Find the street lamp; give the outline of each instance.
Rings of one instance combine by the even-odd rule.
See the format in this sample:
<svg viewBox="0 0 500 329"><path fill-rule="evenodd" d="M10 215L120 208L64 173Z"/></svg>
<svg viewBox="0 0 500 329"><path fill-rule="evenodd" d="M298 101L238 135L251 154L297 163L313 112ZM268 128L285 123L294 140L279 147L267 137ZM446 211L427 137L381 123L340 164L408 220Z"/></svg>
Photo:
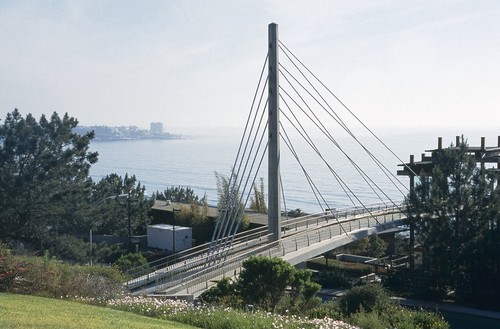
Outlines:
<svg viewBox="0 0 500 329"><path fill-rule="evenodd" d="M90 204L90 210L91 214L92 212L95 208L96 207L101 204L107 200L111 199L115 199L116 200L119 196L123 196L124 195L121 195L117 196L109 196L101 199L95 202ZM93 224L89 231L90 251L90 266L94 265L93 264Z"/></svg>
<svg viewBox="0 0 500 329"><path fill-rule="evenodd" d="M127 214L128 228L128 244L127 248L130 253L131 249L131 238L132 234L131 225L131 209L130 204L132 200L131 199L130 192L126 194L121 194L116 196L115 198L118 203L118 198L122 197L126 197Z"/></svg>
<svg viewBox="0 0 500 329"><path fill-rule="evenodd" d="M173 223L172 228L173 236L172 243L173 241L172 252L174 255L176 251L176 244L175 227L175 212L180 212L180 209L175 209L173 206L172 208L172 213Z"/></svg>

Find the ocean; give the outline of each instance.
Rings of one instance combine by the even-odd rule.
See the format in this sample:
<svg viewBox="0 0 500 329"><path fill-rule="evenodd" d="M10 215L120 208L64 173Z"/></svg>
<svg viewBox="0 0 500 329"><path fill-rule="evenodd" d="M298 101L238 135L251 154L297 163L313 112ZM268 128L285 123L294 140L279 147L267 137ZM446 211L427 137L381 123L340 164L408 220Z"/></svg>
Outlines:
<svg viewBox="0 0 500 329"><path fill-rule="evenodd" d="M110 173L135 175L140 183L145 186L148 194L175 186L191 187L200 198L206 195L209 205L217 205L217 192L215 172L229 177L234 164L242 133L227 128L216 131L194 131L183 139L165 140L91 141L91 150L99 152L99 161L91 167L91 176L96 182ZM319 200L324 200L329 208L340 208L352 205L351 198L356 203L372 203L380 201L379 197L370 189L356 168L352 166L344 152L378 185L383 192L378 192L381 198L402 201L407 192L408 181L407 177L397 176L401 183L394 185L362 149L349 137L339 135L336 140L342 148L343 152L323 137L316 139L316 144L327 162L329 167L311 151L309 145L295 136L291 138L300 160L301 166L291 154L285 144L281 142L281 173L284 199L286 204L282 204L282 209L290 210L299 208L303 211L311 213L322 210L304 174L304 168L320 192ZM451 129L432 130L416 129L399 131L387 129L373 130L398 158L408 163L410 154L415 155L415 161L420 160L420 154L427 150L437 148L437 137L442 136L443 148L455 142L455 136L464 134L471 146L480 146L480 137L486 137L486 146L496 146L500 131L492 129L486 130ZM382 146L370 134L362 133L359 138L392 174L397 174L399 160ZM342 180L355 197L348 198L332 171ZM267 180L266 158L263 165L257 176Z"/></svg>

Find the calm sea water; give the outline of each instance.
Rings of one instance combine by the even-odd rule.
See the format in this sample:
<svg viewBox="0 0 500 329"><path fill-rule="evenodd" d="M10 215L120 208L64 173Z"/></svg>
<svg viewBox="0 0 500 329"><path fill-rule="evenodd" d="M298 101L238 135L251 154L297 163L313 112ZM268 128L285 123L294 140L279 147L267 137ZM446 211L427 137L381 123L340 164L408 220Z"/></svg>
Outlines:
<svg viewBox="0 0 500 329"><path fill-rule="evenodd" d="M111 173L135 175L150 194L174 186L189 186L200 196L206 195L210 204L216 204L217 194L215 172L229 176L234 163L241 137L241 133L223 130L215 133L194 133L182 140L148 140L101 142L91 142L91 150L99 152L99 161L91 168L91 177L98 180ZM480 136L486 137L486 146L496 146L500 131L487 130L483 131L458 130L454 131L406 131L382 130L378 129L376 133L402 161L409 162L409 154L414 154L416 160L420 159L420 154L427 150L436 148L438 135L443 137L443 146L454 143L456 134L464 134L468 139L470 145L480 145ZM281 143L281 172L287 209L299 208L307 212L316 212L321 210L300 166L283 143ZM351 205L350 201L329 169L310 149L307 144L295 136L293 144L300 158L302 165L307 171L329 206L338 208ZM378 199L343 153L324 138L318 138L315 142L330 166L363 203L379 202ZM380 195L385 199L389 197L395 200L403 200L408 182L406 177L400 177L402 193L388 180L384 174L352 139L339 135L336 139L348 155L379 185L386 195ZM361 135L360 139L381 162L395 175L398 168L399 160L383 147L371 136ZM267 168L262 168L257 176L267 178Z"/></svg>

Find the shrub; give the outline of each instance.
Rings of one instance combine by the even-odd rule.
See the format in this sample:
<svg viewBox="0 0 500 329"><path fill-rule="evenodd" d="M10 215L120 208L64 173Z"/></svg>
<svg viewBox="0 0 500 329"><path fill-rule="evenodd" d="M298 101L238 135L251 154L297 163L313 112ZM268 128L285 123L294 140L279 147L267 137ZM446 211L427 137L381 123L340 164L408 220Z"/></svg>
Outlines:
<svg viewBox="0 0 500 329"><path fill-rule="evenodd" d="M95 262L98 263L111 264L117 261L126 251L126 249L123 244L113 244L109 245L105 242L95 245L94 251L95 258Z"/></svg>
<svg viewBox="0 0 500 329"><path fill-rule="evenodd" d="M89 257L89 253L90 245L82 240L74 236L70 235L61 235L52 240L49 246L49 251L51 255L55 256L60 259L76 261L78 263L83 263L88 261Z"/></svg>
<svg viewBox="0 0 500 329"><path fill-rule="evenodd" d="M323 271L314 276L313 280L318 283L324 288L344 288L348 289L352 287L351 279L344 271L337 269L333 269L328 271Z"/></svg>
<svg viewBox="0 0 500 329"><path fill-rule="evenodd" d="M113 264L116 266L124 273L128 270L134 267L145 265L148 263L145 257L140 253L129 253L125 255L123 255Z"/></svg>
<svg viewBox="0 0 500 329"><path fill-rule="evenodd" d="M356 312L363 310L367 312L380 311L389 305L390 301L389 297L385 290L379 284L367 284L361 286L355 287L349 290L345 295L340 298L340 305L344 314L348 316Z"/></svg>
<svg viewBox="0 0 500 329"><path fill-rule="evenodd" d="M15 270L16 266L16 262L12 254L11 250L4 245L0 243L0 291L6 291L7 289L12 283L15 278L16 271Z"/></svg>
<svg viewBox="0 0 500 329"><path fill-rule="evenodd" d="M386 329L387 327L385 321L378 316L380 315L376 312L365 312L361 307L361 310L351 315L350 319L350 323L359 326L360 328L379 329Z"/></svg>
<svg viewBox="0 0 500 329"><path fill-rule="evenodd" d="M63 297L82 296L100 298L112 298L119 296L123 293L122 283L124 278L117 269L111 268L84 266L73 266L56 260L47 256L43 257L24 257L14 256L4 251L6 258L0 264L0 279L0 290L7 292L58 298Z"/></svg>
<svg viewBox="0 0 500 329"><path fill-rule="evenodd" d="M312 260L307 261L307 267L311 269L320 271L329 270L336 270L344 272L347 275L353 277L360 277L374 272L371 265L356 263L344 262L337 260L333 259L329 259L328 261L324 258L317 258Z"/></svg>
<svg viewBox="0 0 500 329"><path fill-rule="evenodd" d="M248 304L252 304L261 309L268 311L272 311L285 293L285 289L295 280L296 269L289 263L277 257L270 258L262 256L253 256L243 262L243 269L240 274L238 284L242 299Z"/></svg>
<svg viewBox="0 0 500 329"><path fill-rule="evenodd" d="M216 305L224 306L239 307L242 305L242 301L238 296L236 289L236 285L229 277L224 277L218 282L216 286L212 287L200 295L200 299L204 302L209 304Z"/></svg>
<svg viewBox="0 0 500 329"><path fill-rule="evenodd" d="M336 301L327 301L329 302L322 303L309 311L307 314L309 318L319 318L317 319L326 318L338 319L342 318L342 312L340 306L340 304Z"/></svg>

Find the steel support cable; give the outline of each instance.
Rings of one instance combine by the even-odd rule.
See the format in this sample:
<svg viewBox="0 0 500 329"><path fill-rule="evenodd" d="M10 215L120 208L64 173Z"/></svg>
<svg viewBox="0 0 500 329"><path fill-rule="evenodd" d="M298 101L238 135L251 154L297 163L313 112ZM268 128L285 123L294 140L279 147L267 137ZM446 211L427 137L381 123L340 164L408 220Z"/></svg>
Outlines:
<svg viewBox="0 0 500 329"><path fill-rule="evenodd" d="M317 127L321 131L334 143L345 156L349 159L351 163L358 171L363 178L362 171L352 159L344 152L342 148L336 141L331 134L329 134L326 128L320 121L319 123L321 124L316 123L302 108L292 97L291 99ZM355 198L361 205L377 222L378 224L378 221L374 215L368 210L364 204L352 190L346 185L346 186L353 195ZM290 97L288 93L280 87L280 89L284 92ZM301 97L300 94L299 97Z"/></svg>
<svg viewBox="0 0 500 329"><path fill-rule="evenodd" d="M324 203L329 209L330 207L325 199L316 185L299 159L298 154L293 146L291 140L286 132L286 130L282 124L280 123L285 134L286 140L288 143L287 145L290 150L296 159L299 163L304 173L310 182L311 189L312 189L318 203L323 212L323 207L317 196L315 190L319 194ZM305 139L304 135L300 131L296 126L290 119L282 109L281 112L290 123L299 133ZM312 141L313 140L305 140L318 154L319 151ZM290 112L294 115L293 112L286 102L286 100L280 96L284 103L287 107ZM315 187L311 186L311 182ZM300 122L297 123L303 128L300 124Z"/></svg>
<svg viewBox="0 0 500 329"><path fill-rule="evenodd" d="M293 112L288 105L285 99L281 98L287 107L301 129L299 130L288 116L283 111L282 113L289 122L294 126L297 131L301 136L309 145L316 153L324 163L330 171L345 194L355 207L356 204L346 189L347 185L340 177L337 173L329 164L323 156L310 137L307 132ZM350 190L351 194L354 193ZM320 206L322 209L321 205Z"/></svg>
<svg viewBox="0 0 500 329"><path fill-rule="evenodd" d="M281 189L281 193L283 202L286 219L287 220L289 219L287 207L284 190L283 182L281 174L281 171L279 174L279 180Z"/></svg>
<svg viewBox="0 0 500 329"><path fill-rule="evenodd" d="M332 209L331 208L328 203L319 190L305 168L302 164L288 135L285 129L282 125L283 131L285 133L286 139L284 137L283 139L285 143L291 152L292 153L302 169L306 177L316 199L322 210L322 212L325 211L321 203L318 198L317 193L319 194L324 203L328 208L328 209ZM335 218L337 222L342 229L346 235L348 234L340 222L337 218ZM296 126L295 129L297 129Z"/></svg>
<svg viewBox="0 0 500 329"><path fill-rule="evenodd" d="M233 179L235 168L239 160L238 172L240 171L243 160L247 152L248 146L259 110L262 103L263 96L267 85L267 79L262 89L258 104L253 118L251 127L247 137L243 153L240 160L241 147L245 140L245 137L248 130L248 123L246 127L244 135L240 144L240 148L236 157L234 166L232 170L230 178L228 182L228 188L226 198L226 203L224 212L222 214L226 217L220 217L216 224L221 223L217 229L217 236L216 241L219 241L225 234L230 215L233 214L229 210L230 205L234 202L230 187L233 185L233 181L237 179L237 175ZM249 123L251 116L251 112L247 121ZM253 105L256 103L254 98ZM221 229L220 225L224 225ZM260 86L261 79L259 83ZM214 234L216 233L214 230Z"/></svg>
<svg viewBox="0 0 500 329"><path fill-rule="evenodd" d="M249 161L254 148L256 139L261 126L262 126L262 122L265 112L265 110L259 110L262 103L262 92L258 108L255 114L250 133L249 133L244 153L241 158L240 164L234 180L228 185L227 190L228 194L224 220L224 225L219 234L218 245L216 248L216 252L222 257L224 256L223 250L231 244L228 245L229 237L230 236L236 221L240 222L242 214L241 215L239 206L241 198L239 194L242 182L246 174ZM260 120L254 135L253 134L254 131L255 124L259 111L260 111ZM253 142L248 152L248 145L252 136L253 135ZM241 174L242 166L245 160L245 165L243 170L243 174ZM263 108L265 109L267 102L267 100ZM264 128L262 134L266 133ZM251 167L250 172L254 169Z"/></svg>
<svg viewBox="0 0 500 329"><path fill-rule="evenodd" d="M414 171L387 146L379 137L360 120L335 94L305 65L279 40L280 49L282 45L296 60L298 62L326 89L341 105L343 107L374 137L406 168L410 171L413 175L418 176ZM284 51L282 52L285 54L287 53Z"/></svg>
<svg viewBox="0 0 500 329"><path fill-rule="evenodd" d="M286 135L280 134L284 142L301 168L315 197L319 206L322 208L322 205L317 195L319 192L319 190L314 183L314 182L303 165L291 143L282 124L280 123L282 129L285 134Z"/></svg>
<svg viewBox="0 0 500 329"><path fill-rule="evenodd" d="M265 113L265 107L267 104L267 100L264 106L264 110L260 111L260 119L255 134L253 134L256 120L257 116L258 116L261 103L259 100L259 107L255 113L254 119L252 125L243 154L239 163L238 169L235 175L235 179L231 182L233 184L228 184L228 194L226 209L226 215L225 224L223 228L219 234L219 239L227 239L228 228L229 224L232 228L233 223L231 223L237 219L234 217L239 211L239 207L237 204L237 200L233 200L238 197L233 190L238 191L240 190L241 184L244 175L247 170L247 167L254 148L256 139L259 131L262 125L263 118ZM250 150L248 150L249 143L252 136L253 138L250 148ZM244 167L243 169L243 175L241 175L242 166ZM233 182L239 179L239 182ZM244 166L242 162L246 162ZM230 222L229 218L233 219Z"/></svg>
<svg viewBox="0 0 500 329"><path fill-rule="evenodd" d="M282 75L302 101L305 104L309 111L314 117L321 125L325 131L327 131L326 127L322 124L320 119L316 115L304 99L290 81L284 73ZM299 85L304 90L337 122L340 126L344 126L336 118L331 116L331 115L321 103L293 76L285 67L281 66ZM384 171L380 166L381 162L376 159L371 152L364 147L355 136L352 136L361 146L372 157L379 168L401 193L402 192L387 175ZM361 170L363 174L358 170L361 176L365 175L393 205L397 206L392 200L357 164L355 166ZM330 138L339 149L347 156L347 155L340 147L336 141L332 140L331 134L323 132L326 136ZM383 203L384 201L380 196L373 188L364 177L365 182L370 186L372 190ZM296 102L297 106L299 106L303 112L307 115L300 105ZM354 166L354 162L351 161L350 156L348 158ZM293 99L289 94L286 95ZM310 120L314 122L309 116Z"/></svg>
<svg viewBox="0 0 500 329"><path fill-rule="evenodd" d="M301 136L309 145L316 153L322 160L333 175L339 185L342 189L353 205L355 205L355 203L352 199L349 194L344 187L345 183L340 179L340 177L332 167L328 163L319 150L316 146L314 142L293 112L283 96L280 96L283 102L287 107L289 111L297 123L300 128L299 130L289 117L283 111L282 113L285 117L288 120ZM321 209L323 207L320 205Z"/></svg>
<svg viewBox="0 0 500 329"><path fill-rule="evenodd" d="M350 156L348 158L358 171L365 181L370 187L375 194L376 194L380 201L385 202L376 191L366 178L383 194L393 205L397 207L397 204L375 183L358 165L351 161ZM325 131L328 131L314 113L307 103L296 89L291 83L283 73L283 76L287 81L295 92L313 115L318 122L320 122ZM403 194L401 190L398 187L387 174L380 166L381 162L368 150L358 141L358 142L372 158L375 162L379 168L398 190ZM328 112L320 102L285 68L282 66L283 69L306 91L324 110ZM328 133L322 132L326 135L332 140L333 137ZM345 155L346 153L338 146L337 142L333 140L333 141ZM336 118L332 117L337 123L342 126L342 125ZM299 106L303 112L307 115L297 102L295 103ZM356 140L358 139L355 136L352 137ZM313 122L313 120L308 116ZM387 168L383 167L387 170ZM290 95L287 96L291 97Z"/></svg>
<svg viewBox="0 0 500 329"><path fill-rule="evenodd" d="M261 153L262 155L256 170L254 172L255 163L257 158L259 154L258 150L260 150L263 142L266 131L267 131L266 127L262 131L257 149L251 163L250 168L247 176L245 170L243 174L246 178L244 187L241 189L241 184L243 180L241 180L237 190L242 190L241 197L246 196L245 202L243 203L244 209L245 209L252 190L252 186L255 184L256 178L260 169L263 159L267 149L267 143L266 145ZM236 214L232 213L235 219L231 224L228 235L226 238L228 241L231 236L231 240L229 246L233 243L234 237L241 222L245 214L239 214L239 206L232 207L237 212ZM253 180L247 193L248 184L253 171L255 174ZM237 224L238 225L234 226L235 220ZM239 215L235 217L234 215Z"/></svg>
<svg viewBox="0 0 500 329"><path fill-rule="evenodd" d="M254 134L252 142L250 149L246 158L245 164L243 167L243 173L244 174L240 175L244 158L243 158L237 173L238 180L239 180L235 189L237 191L241 191L241 185L248 170L248 165L253 152L259 131L262 126L263 119L265 114L265 105L263 110L261 112L260 119ZM234 206L236 205L235 200L230 200L229 204L233 205L232 211L229 215L233 218L234 215L236 215L234 211L239 212L239 206ZM256 152L254 159L257 155L261 142L260 142ZM250 168L250 173L252 172L255 159ZM266 130L265 125L262 134L264 134ZM233 199L238 196L233 194ZM226 236L225 232L223 236ZM232 228L233 223L231 223ZM266 104L267 106L267 101ZM262 136L261 139L262 141Z"/></svg>
<svg viewBox="0 0 500 329"><path fill-rule="evenodd" d="M227 204L225 218L225 222L223 234L219 241L220 241L216 249L217 253L220 254L219 260L225 257L226 253L222 252L231 245L234 239L228 238L231 236L235 222L241 223L241 218L245 215L241 212L240 205L241 199L245 192L244 191L240 194L241 186L243 179L246 175L249 159L250 161L251 151L248 157L242 175L240 170L235 176L235 180L233 181L233 185L228 185L227 189L229 196L227 199ZM259 124L259 128L256 132L253 139L251 150L253 149L258 132L258 131L262 125L262 118L265 111L262 111L261 119ZM251 169L250 167L250 172L253 170L254 160ZM266 129L263 129L262 135L265 134ZM238 175L243 178L238 179ZM255 157L259 153L255 153Z"/></svg>
<svg viewBox="0 0 500 329"><path fill-rule="evenodd" d="M252 187L255 183L265 155L268 147L268 143L267 142L262 153L258 164L257 169L253 178L251 186ZM234 228L231 237L232 235L231 245L234 240L237 230L244 216L239 216L239 219L236 226ZM246 197L244 204L244 208L246 208L246 206L250 197L252 191L251 187L250 190L249 191L245 193ZM265 133L268 129L264 129L262 133L261 138L259 144L259 149L261 144L264 139ZM257 157L258 153L255 154L254 162ZM250 176L249 174L248 176L247 183L248 183Z"/></svg>
<svg viewBox="0 0 500 329"><path fill-rule="evenodd" d="M327 129L321 121L303 98L298 92L292 84L289 84L302 101L312 115L313 115L314 119L308 114L288 92L281 87L280 88L295 104L316 126L344 155L358 172L363 179L381 201L385 202L375 190L371 184L375 185L390 201L390 199L364 171L357 164L343 149L328 131ZM290 83L287 77L284 75L282 76ZM370 180L370 182L367 181Z"/></svg>
<svg viewBox="0 0 500 329"><path fill-rule="evenodd" d="M285 51L282 51L299 72L302 76L309 84L327 106L331 110L329 111L291 74L289 73L302 88L324 109L326 113L332 117L363 149L372 159L384 174L399 192L404 196L406 195L399 187L395 182L396 181L408 191L408 189L387 167L369 150L359 140L333 109L321 94L314 86L306 76L295 63ZM390 198L389 199L393 204L393 205L397 206ZM334 95L337 100L343 105L338 98ZM285 69L282 64L283 69L286 70L286 67ZM282 50L284 49L280 47Z"/></svg>
<svg viewBox="0 0 500 329"><path fill-rule="evenodd" d="M230 229L230 233L227 237L231 236L231 241L222 247L222 251L223 253L221 259L225 259L233 242L237 232L239 226L244 217L244 213L238 217L237 225L233 228ZM252 186L255 184L257 176L263 161L268 146L267 142L263 151L256 171L252 181ZM241 194L246 196L245 202L243 203L245 208L251 193L251 189L247 192ZM265 135L266 129L264 129L259 143L259 149L262 142ZM257 157L258 153L255 153L254 162ZM248 183L250 176L249 174L247 177L247 183ZM246 191L246 186L245 189Z"/></svg>
<svg viewBox="0 0 500 329"><path fill-rule="evenodd" d="M255 103L264 74L267 63L270 54L266 54L266 56L261 72L254 96L252 102L252 103L245 127L235 160L234 167L236 167L237 161L239 157L244 140L253 111ZM222 218L220 212L219 210L218 219L212 236L212 240L208 249L211 250L213 245L217 240L216 237L219 230L220 223ZM266 82L264 86L267 84L267 75L266 78ZM262 89L265 90L265 87Z"/></svg>
<svg viewBox="0 0 500 329"><path fill-rule="evenodd" d="M297 122L301 129L299 130L289 117L283 111L282 113L287 120L288 120L301 136L309 145L316 153L319 157L324 163L330 171L336 180L339 185L342 189L353 205L355 206L356 204L346 189L347 185L341 178L335 170L329 164L323 156L312 140L308 139L304 135L308 136L307 132L298 120L293 112L289 107L290 112ZM354 195L353 190L352 192L349 188L349 192ZM283 103L287 104L285 99L283 99ZM323 209L320 204L321 209Z"/></svg>

